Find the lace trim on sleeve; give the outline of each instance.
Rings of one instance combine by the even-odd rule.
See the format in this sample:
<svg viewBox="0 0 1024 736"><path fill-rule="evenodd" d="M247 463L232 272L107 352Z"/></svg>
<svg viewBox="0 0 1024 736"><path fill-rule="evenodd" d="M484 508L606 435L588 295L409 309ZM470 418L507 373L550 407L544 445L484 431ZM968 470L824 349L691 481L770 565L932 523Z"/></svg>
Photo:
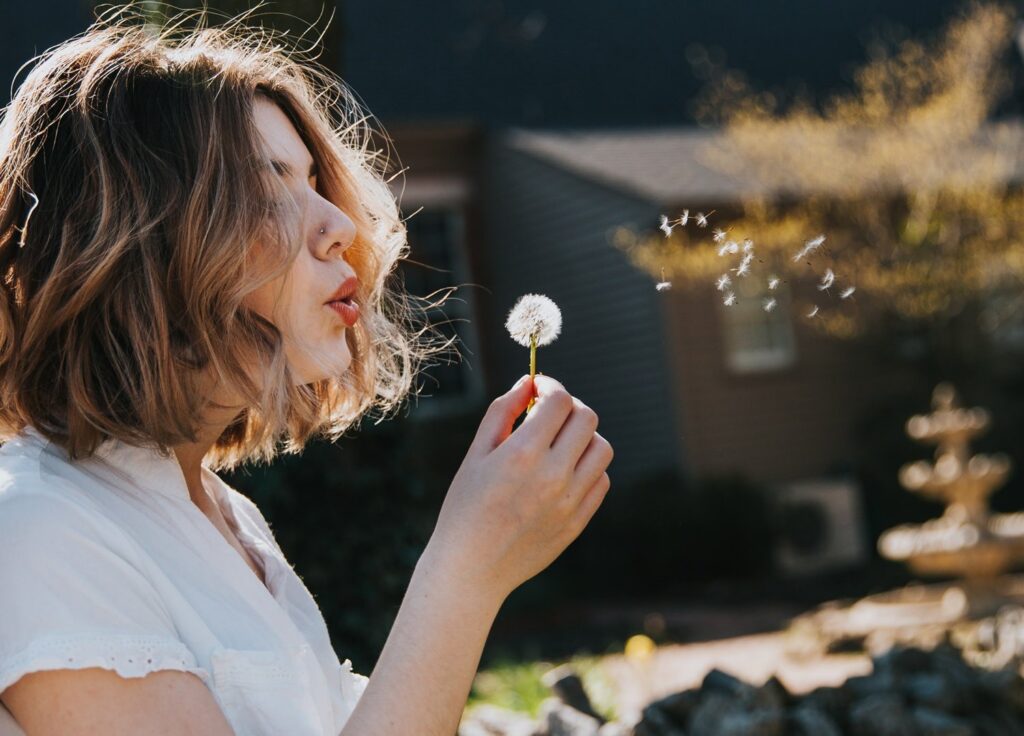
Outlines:
<svg viewBox="0 0 1024 736"><path fill-rule="evenodd" d="M0 653L0 692L26 674L34 671L98 667L111 670L123 677L141 677L158 670L175 670L196 673L208 687L211 680L208 671L198 666L195 656L182 642L162 635L149 636L105 634L51 635L35 639L25 649L9 654Z"/></svg>

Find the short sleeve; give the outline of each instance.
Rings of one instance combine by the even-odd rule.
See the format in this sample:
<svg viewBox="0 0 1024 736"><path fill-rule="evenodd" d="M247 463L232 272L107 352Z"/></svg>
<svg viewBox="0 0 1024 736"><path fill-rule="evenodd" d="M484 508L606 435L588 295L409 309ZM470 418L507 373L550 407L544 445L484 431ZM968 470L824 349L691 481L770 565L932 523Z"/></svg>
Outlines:
<svg viewBox="0 0 1024 736"><path fill-rule="evenodd" d="M32 671L97 667L111 670L124 677L141 677L156 670L169 669L193 672L206 681L207 673L199 667L193 653L177 638L175 627L156 590L134 562L129 538L107 519L56 495L37 492L0 495L0 692Z"/></svg>

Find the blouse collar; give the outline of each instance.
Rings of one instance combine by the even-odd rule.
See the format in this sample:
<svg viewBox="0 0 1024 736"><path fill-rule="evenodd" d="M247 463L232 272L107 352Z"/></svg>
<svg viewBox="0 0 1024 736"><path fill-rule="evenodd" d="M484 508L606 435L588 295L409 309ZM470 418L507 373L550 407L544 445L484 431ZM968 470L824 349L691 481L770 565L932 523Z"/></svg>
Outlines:
<svg viewBox="0 0 1024 736"><path fill-rule="evenodd" d="M136 487L157 492L165 496L191 501L191 497L180 464L172 451L165 457L156 446L146 446L130 444L117 438L110 437L101 442L94 452L93 459L98 460ZM66 458L66 451L48 440L32 426L28 424L23 432L46 444L52 445ZM206 474L214 473L208 467L208 460L203 459L202 466Z"/></svg>

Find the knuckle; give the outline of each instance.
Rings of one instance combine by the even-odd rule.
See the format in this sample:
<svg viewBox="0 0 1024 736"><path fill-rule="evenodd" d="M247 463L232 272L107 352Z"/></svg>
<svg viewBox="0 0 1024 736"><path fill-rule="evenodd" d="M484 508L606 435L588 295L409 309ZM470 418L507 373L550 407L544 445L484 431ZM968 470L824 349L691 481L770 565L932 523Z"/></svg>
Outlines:
<svg viewBox="0 0 1024 736"><path fill-rule="evenodd" d="M559 389L551 393L549 397L555 402L557 402L559 406L562 410L567 412L572 410L573 406L573 397L565 389L560 387Z"/></svg>

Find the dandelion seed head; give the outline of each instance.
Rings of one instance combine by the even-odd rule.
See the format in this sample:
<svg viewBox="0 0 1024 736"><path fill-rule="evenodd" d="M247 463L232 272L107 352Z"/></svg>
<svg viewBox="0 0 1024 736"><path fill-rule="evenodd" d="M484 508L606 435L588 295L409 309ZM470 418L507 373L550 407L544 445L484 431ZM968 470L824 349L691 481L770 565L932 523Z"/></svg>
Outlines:
<svg viewBox="0 0 1024 736"><path fill-rule="evenodd" d="M824 243L826 235L822 234L812 239L807 241L805 245L810 251L820 246Z"/></svg>
<svg viewBox="0 0 1024 736"><path fill-rule="evenodd" d="M660 292L671 288L671 282L663 281L656 284L656 290Z"/></svg>
<svg viewBox="0 0 1024 736"><path fill-rule="evenodd" d="M716 286L717 290L722 291L726 289L732 282L730 277L726 274L722 274L716 282Z"/></svg>
<svg viewBox="0 0 1024 736"><path fill-rule="evenodd" d="M748 238L743 241L743 253L752 253L754 246L754 244L752 240Z"/></svg>
<svg viewBox="0 0 1024 736"><path fill-rule="evenodd" d="M728 241L721 246L718 251L718 256L724 256L727 254L734 254L738 252L739 246L733 241Z"/></svg>
<svg viewBox="0 0 1024 736"><path fill-rule="evenodd" d="M713 233L713 242L720 243L724 241L727 235L727 231L720 229L715 229Z"/></svg>
<svg viewBox="0 0 1024 736"><path fill-rule="evenodd" d="M696 219L698 226L703 227L707 227L708 223L707 216L703 212L697 214Z"/></svg>
<svg viewBox="0 0 1024 736"><path fill-rule="evenodd" d="M689 209L684 209L682 215L680 219L680 224L685 227L687 225L689 218Z"/></svg>
<svg viewBox="0 0 1024 736"><path fill-rule="evenodd" d="M728 292L722 302L727 306L733 306L736 302L736 296L732 291Z"/></svg>
<svg viewBox="0 0 1024 736"><path fill-rule="evenodd" d="M775 298L769 298L764 301L763 305L764 311L769 312L773 310L776 306L777 302Z"/></svg>
<svg viewBox="0 0 1024 736"><path fill-rule="evenodd" d="M777 288L780 282L779 278L775 276L771 276L768 281L768 289L773 290Z"/></svg>
<svg viewBox="0 0 1024 736"><path fill-rule="evenodd" d="M817 315L819 311L819 308L816 304L810 311L807 315L809 318L813 318Z"/></svg>
<svg viewBox="0 0 1024 736"><path fill-rule="evenodd" d="M664 233L666 237L670 236L673 230L672 224L669 224L668 219L666 215L662 214L661 217L661 221L659 227Z"/></svg>
<svg viewBox="0 0 1024 736"><path fill-rule="evenodd" d="M857 287L850 286L842 291L840 295L841 299L846 299L850 297L855 291Z"/></svg>
<svg viewBox="0 0 1024 736"><path fill-rule="evenodd" d="M826 290L831 287L835 279L835 275L831 268L827 268L822 280L821 284L819 284L817 288L822 291Z"/></svg>
<svg viewBox="0 0 1024 736"><path fill-rule="evenodd" d="M505 326L513 340L523 346L530 347L532 336L536 339L537 346L547 345L557 338L560 333L562 322L561 310L549 297L538 294L525 294L519 298L509 313Z"/></svg>

